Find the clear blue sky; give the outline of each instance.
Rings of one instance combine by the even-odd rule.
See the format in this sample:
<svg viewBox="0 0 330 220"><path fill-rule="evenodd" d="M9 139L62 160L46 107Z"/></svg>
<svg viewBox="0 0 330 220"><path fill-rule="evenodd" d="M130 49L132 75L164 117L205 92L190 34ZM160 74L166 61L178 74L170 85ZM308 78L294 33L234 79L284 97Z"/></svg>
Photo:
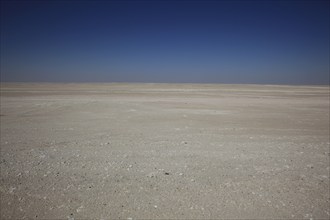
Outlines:
<svg viewBox="0 0 330 220"><path fill-rule="evenodd" d="M293 84L329 84L329 1L118 1L1 1L1 81L80 82L164 82L237 83Z"/></svg>

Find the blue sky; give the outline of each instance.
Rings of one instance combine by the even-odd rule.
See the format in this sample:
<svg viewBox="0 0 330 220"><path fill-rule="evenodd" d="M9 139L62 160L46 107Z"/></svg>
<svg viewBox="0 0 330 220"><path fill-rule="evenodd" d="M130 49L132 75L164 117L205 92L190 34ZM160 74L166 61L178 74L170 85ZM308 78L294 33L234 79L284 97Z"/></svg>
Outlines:
<svg viewBox="0 0 330 220"><path fill-rule="evenodd" d="M39 82L161 82L226 83L296 84L329 84L329 1L34 1L1 1L1 81Z"/></svg>

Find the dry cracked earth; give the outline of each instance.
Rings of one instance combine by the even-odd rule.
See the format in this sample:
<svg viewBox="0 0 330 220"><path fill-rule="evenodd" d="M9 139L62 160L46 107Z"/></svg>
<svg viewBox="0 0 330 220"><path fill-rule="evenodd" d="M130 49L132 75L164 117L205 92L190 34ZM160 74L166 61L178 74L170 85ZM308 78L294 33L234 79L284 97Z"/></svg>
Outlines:
<svg viewBox="0 0 330 220"><path fill-rule="evenodd" d="M1 148L0 167L1 219L22 219L26 218L45 219L218 219L224 218L247 219L330 219L329 165L329 86L222 85L202 84L46 84L2 83L1 88Z"/></svg>

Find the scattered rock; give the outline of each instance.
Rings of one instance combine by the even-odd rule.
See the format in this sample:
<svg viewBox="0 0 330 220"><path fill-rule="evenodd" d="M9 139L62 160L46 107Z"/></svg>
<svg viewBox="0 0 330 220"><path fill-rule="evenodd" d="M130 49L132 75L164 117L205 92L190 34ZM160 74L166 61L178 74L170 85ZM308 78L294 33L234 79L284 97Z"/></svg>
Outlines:
<svg viewBox="0 0 330 220"><path fill-rule="evenodd" d="M311 169L315 168L314 167L312 164L308 164L307 167Z"/></svg>
<svg viewBox="0 0 330 220"><path fill-rule="evenodd" d="M11 187L9 188L9 192L11 195L14 191L15 189L16 191L16 187Z"/></svg>
<svg viewBox="0 0 330 220"><path fill-rule="evenodd" d="M68 220L74 220L74 217L71 214L70 216L67 216ZM72 213L71 213L72 214Z"/></svg>
<svg viewBox="0 0 330 220"><path fill-rule="evenodd" d="M148 174L147 177L152 178L156 176L156 173L152 172Z"/></svg>
<svg viewBox="0 0 330 220"><path fill-rule="evenodd" d="M78 213L82 211L84 207L85 206L81 206L76 209L76 210Z"/></svg>

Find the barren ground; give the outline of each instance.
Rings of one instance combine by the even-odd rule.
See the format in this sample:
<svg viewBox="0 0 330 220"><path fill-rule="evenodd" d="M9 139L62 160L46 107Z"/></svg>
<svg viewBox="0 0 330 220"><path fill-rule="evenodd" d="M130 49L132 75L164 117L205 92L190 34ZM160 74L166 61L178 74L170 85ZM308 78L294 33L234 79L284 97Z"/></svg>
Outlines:
<svg viewBox="0 0 330 220"><path fill-rule="evenodd" d="M160 219L261 218L297 218L330 219L329 165L329 86L282 86L179 84L1 84L1 149L0 168L1 218L77 219L81 218L114 219L123 218L142 219Z"/></svg>

